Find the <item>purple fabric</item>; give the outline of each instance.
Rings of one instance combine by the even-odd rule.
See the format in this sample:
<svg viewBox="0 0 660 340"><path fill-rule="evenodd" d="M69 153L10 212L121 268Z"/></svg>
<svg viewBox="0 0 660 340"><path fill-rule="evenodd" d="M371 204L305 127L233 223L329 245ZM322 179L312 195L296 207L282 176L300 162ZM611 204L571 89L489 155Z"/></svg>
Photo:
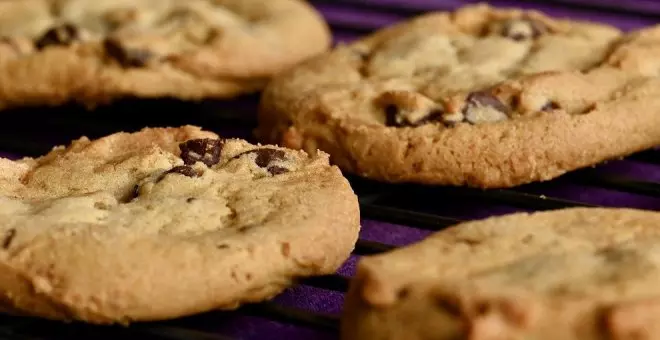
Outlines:
<svg viewBox="0 0 660 340"><path fill-rule="evenodd" d="M639 13L656 14L660 14L660 3L656 0L555 0L568 5L587 5L591 6L619 10L625 10Z"/></svg>
<svg viewBox="0 0 660 340"><path fill-rule="evenodd" d="M356 38L356 31L367 31L405 19L406 13L437 9L449 9L478 1L444 0L355 0L360 6L352 6L346 1L334 4L327 2L316 4L335 29L335 40L347 41ZM212 313L185 320L187 325L241 339L337 339L337 334L231 313ZM550 3L494 0L489 3L498 6L512 6L539 9L551 15L599 21L615 25L623 29L632 29L656 23L654 19L630 14L592 11L584 8L573 9L565 3L588 3L613 6L650 13L660 13L660 2L649 0L561 0ZM621 206L660 210L660 199L624 193L575 184L569 175L556 180L551 184L533 184L519 188L527 192L609 206ZM442 215L459 219L472 219L508 213L521 210L513 207L472 200L468 198L436 197L431 204L423 209ZM298 286L286 291L275 299L276 303L310 311L335 314L340 314L343 299L342 294L304 286ZM425 238L430 232L410 227L368 220L362 220L361 238L393 245L405 245ZM660 166L628 161L617 161L599 167L594 171L599 174L614 174L644 180L660 182ZM339 274L347 276L353 275L358 257L353 255L339 270ZM227 129L222 135L244 137L250 133L246 130ZM17 156L0 153L1 158ZM406 10L395 10L402 7Z"/></svg>

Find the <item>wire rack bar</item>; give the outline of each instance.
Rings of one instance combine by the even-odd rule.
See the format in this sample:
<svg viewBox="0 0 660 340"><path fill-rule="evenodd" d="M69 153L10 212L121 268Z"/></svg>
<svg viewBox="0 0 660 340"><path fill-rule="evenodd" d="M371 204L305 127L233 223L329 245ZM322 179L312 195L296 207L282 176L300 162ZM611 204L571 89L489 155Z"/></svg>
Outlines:
<svg viewBox="0 0 660 340"><path fill-rule="evenodd" d="M626 158L626 159L639 162L647 163L655 165L660 165L660 150L656 149L651 149L634 154Z"/></svg>
<svg viewBox="0 0 660 340"><path fill-rule="evenodd" d="M162 326L143 326L131 328L132 329L144 334L156 336L164 340L233 340L232 338L222 335L210 332L196 330L178 327Z"/></svg>
<svg viewBox="0 0 660 340"><path fill-rule="evenodd" d="M350 176L349 181L359 186L366 186L365 182L369 182L373 186L380 186L384 188L380 191L384 196L397 197L405 197L411 200L418 197L461 197L473 199L477 199L504 204L525 209L542 210L558 209L572 207L597 207L597 205L590 204L572 200L550 197L522 192L515 189L493 189L487 190L463 187L431 186L425 186L413 184L386 184ZM433 215L429 214L420 215L414 214L410 215L414 220L404 220L398 222L413 223L416 221L422 223L433 224L433 221L424 219ZM387 217L390 213L384 210L374 208L374 205L370 205L367 209L374 209L368 213L381 214L381 217ZM457 221L452 221L450 225Z"/></svg>
<svg viewBox="0 0 660 340"><path fill-rule="evenodd" d="M597 207L597 205L571 200L551 197L543 195L532 194L509 189L503 189L485 190L472 188L446 187L442 189L444 195L450 195L481 199L497 203L502 203L508 205L525 209L540 210L549 210L576 207Z"/></svg>
<svg viewBox="0 0 660 340"><path fill-rule="evenodd" d="M461 222L461 220L437 215L381 205L373 204L360 204L361 217L369 219L383 221L396 224L402 224L428 230L440 230L447 227Z"/></svg>
<svg viewBox="0 0 660 340"><path fill-rule="evenodd" d="M396 246L384 244L382 243L360 239L357 243L353 254L360 255L374 255L393 250Z"/></svg>
<svg viewBox="0 0 660 340"><path fill-rule="evenodd" d="M339 292L345 292L348 290L349 282L350 278L336 274L331 274L333 275L328 275L315 277L311 277L300 281L300 284L323 289Z"/></svg>
<svg viewBox="0 0 660 340"><path fill-rule="evenodd" d="M570 176L571 179L575 179L575 184L582 184L625 192L653 197L660 197L660 183L655 182L643 181L616 175L604 175L598 174L594 171L587 171Z"/></svg>
<svg viewBox="0 0 660 340"><path fill-rule="evenodd" d="M334 315L321 314L295 308L287 307L268 302L251 305L246 305L238 310L247 315L265 318L271 320L308 327L332 331L337 331L339 327L339 318Z"/></svg>

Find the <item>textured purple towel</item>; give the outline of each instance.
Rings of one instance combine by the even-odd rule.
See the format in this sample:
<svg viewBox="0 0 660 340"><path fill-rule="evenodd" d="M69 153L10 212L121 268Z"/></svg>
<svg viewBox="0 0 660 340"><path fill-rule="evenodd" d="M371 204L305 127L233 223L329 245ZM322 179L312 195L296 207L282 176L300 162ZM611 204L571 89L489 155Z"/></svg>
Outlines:
<svg viewBox="0 0 660 340"><path fill-rule="evenodd" d="M401 20L411 13L436 9L450 9L476 1L444 0L353 0L361 6L353 6L349 0L333 2L327 1L312 2L318 7L333 26L337 40L343 41L355 38L355 31L366 31ZM612 24L627 30L656 23L657 19L650 16L590 10L586 6L571 8L570 3L614 7L651 14L660 14L660 1L646 0L562 0L542 2L496 0L489 3L498 6L512 6L541 9L551 15L593 20ZM220 313L194 318L181 324L206 330L240 339L337 339L337 333L312 329L231 313ZM575 184L576 179L570 175L546 184L525 186L519 189L531 193L607 206L621 206L660 210L660 199ZM468 198L439 196L426 206L418 208L435 214L461 219L472 219L518 211L516 208ZM309 311L339 315L343 299L342 294L304 286L299 286L288 290L275 299L276 303ZM420 240L430 232L414 228L363 219L361 238L394 245L404 245ZM660 165L631 161L615 161L591 171L596 174L614 174L644 180L660 182ZM353 275L357 257L350 258L338 273L348 276Z"/></svg>

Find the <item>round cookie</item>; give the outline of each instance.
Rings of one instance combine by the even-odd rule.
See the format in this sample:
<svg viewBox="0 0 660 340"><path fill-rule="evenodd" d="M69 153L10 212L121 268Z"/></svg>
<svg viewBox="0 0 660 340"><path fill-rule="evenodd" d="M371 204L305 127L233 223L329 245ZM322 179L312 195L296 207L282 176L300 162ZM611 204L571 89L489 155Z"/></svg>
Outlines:
<svg viewBox="0 0 660 340"><path fill-rule="evenodd" d="M72 100L91 106L124 97L154 98L169 97L187 100L210 98L228 98L262 89L273 75L326 50L331 42L330 32L322 17L306 2L298 0L131 0L7 0L0 3L0 108L29 105L58 105Z"/></svg>
<svg viewBox="0 0 660 340"><path fill-rule="evenodd" d="M580 208L530 214L522 213L461 224L437 233L417 244L385 254L362 259L348 293L342 320L342 339L435 339L439 340L460 339L484 340L499 339L573 340L626 339L655 339L660 330L660 231L658 224L660 213L626 209L595 209Z"/></svg>
<svg viewBox="0 0 660 340"><path fill-rule="evenodd" d="M598 24L554 19L533 11L498 9L479 5L465 7L453 12L430 13L385 29L349 45L339 47L278 76L266 89L262 97L257 134L261 140L311 152L317 148L329 152L332 161L348 172L381 181L470 186L487 188L506 187L553 178L569 171L660 144L660 103L657 99L656 58L652 58L658 28L624 37L614 28Z"/></svg>
<svg viewBox="0 0 660 340"><path fill-rule="evenodd" d="M134 133L118 133L92 141L82 138L37 159L0 160L0 310L10 313L94 323L115 323L167 319L215 309L233 309L243 303L262 301L276 295L299 277L333 273L350 254L357 239L360 226L357 198L338 168L329 165L327 154L309 156L303 152L265 145L252 145L242 140L226 139L192 126L178 128L150 128Z"/></svg>

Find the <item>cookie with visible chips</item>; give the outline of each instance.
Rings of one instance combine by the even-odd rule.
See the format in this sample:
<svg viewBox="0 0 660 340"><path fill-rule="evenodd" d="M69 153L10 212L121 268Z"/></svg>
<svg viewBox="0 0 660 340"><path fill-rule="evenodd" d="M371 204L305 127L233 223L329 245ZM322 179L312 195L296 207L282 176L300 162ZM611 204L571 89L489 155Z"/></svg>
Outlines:
<svg viewBox="0 0 660 340"><path fill-rule="evenodd" d="M10 313L93 323L115 323L167 319L215 309L233 309L243 303L263 301L277 294L298 278L334 272L353 250L360 229L357 198L338 168L329 165L326 154L309 156L303 152L267 145L253 145L238 139L226 139L192 126L178 128L150 128L134 133L117 133L97 140L79 139L66 148L60 146L41 158L14 160L0 159L0 310Z"/></svg>
<svg viewBox="0 0 660 340"><path fill-rule="evenodd" d="M261 140L311 152L318 148L329 153L332 161L348 172L383 181L449 185L463 185L486 188L509 187L531 182L551 179L572 170L622 156L660 144L660 103L657 98L657 63L652 55L660 45L656 28L624 36L615 28L600 24L551 18L538 12L473 5L451 12L430 13L382 30L346 46L341 46L278 77L267 87L262 98L257 135Z"/></svg>
<svg viewBox="0 0 660 340"><path fill-rule="evenodd" d="M188 100L229 98L260 90L273 75L326 50L332 41L329 30L321 15L303 0L138 0L7 0L0 3L0 109L19 106L58 105L71 101L93 106L126 97L151 98L173 98Z"/></svg>
<svg viewBox="0 0 660 340"><path fill-rule="evenodd" d="M521 213L460 224L437 233L416 244L385 254L363 258L358 265L357 274L351 283L342 318L342 339L405 339L470 340L521 339L550 340L655 339L660 331L660 243L659 212L625 209L573 209L536 213Z"/></svg>

